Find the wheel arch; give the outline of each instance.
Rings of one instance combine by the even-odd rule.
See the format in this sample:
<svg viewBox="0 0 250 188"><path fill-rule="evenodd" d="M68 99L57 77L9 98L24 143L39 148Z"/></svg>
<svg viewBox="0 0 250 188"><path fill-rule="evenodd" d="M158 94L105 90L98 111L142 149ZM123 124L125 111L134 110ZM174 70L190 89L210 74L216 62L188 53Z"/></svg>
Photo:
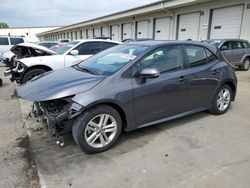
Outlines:
<svg viewBox="0 0 250 188"><path fill-rule="evenodd" d="M222 83L221 83L219 87L221 87L223 85L227 85L231 88L233 96L232 99L233 102L235 99L237 87L234 82L233 80L226 80Z"/></svg>
<svg viewBox="0 0 250 188"><path fill-rule="evenodd" d="M23 80L24 75L29 71L33 69L39 68L43 69L47 71L49 71L54 70L50 67L45 65L36 65L29 67L23 72L21 80L22 78Z"/></svg>
<svg viewBox="0 0 250 188"><path fill-rule="evenodd" d="M97 101L93 103L88 105L88 106L85 107L88 109L99 106L100 105L106 105L111 107L115 109L119 114L122 120L122 129L125 129L127 126L127 121L126 114L121 106L122 105L120 105L113 101Z"/></svg>
<svg viewBox="0 0 250 188"><path fill-rule="evenodd" d="M242 63L246 60L244 59L249 59L250 61L250 54L248 54L250 53L246 54L242 57L241 62Z"/></svg>

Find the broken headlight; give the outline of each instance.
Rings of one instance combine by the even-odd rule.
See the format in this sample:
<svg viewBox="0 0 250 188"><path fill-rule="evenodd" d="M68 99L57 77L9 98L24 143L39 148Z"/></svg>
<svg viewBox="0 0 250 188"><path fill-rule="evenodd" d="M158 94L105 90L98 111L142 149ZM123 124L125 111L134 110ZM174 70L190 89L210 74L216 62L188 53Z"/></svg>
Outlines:
<svg viewBox="0 0 250 188"><path fill-rule="evenodd" d="M56 117L61 115L62 113L66 120L67 119L71 119L76 116L80 114L83 110L85 108L81 105L71 100L71 97L67 97L65 98L52 100L48 101L38 102L38 105L41 110L44 117L50 117L52 116L56 118Z"/></svg>
<svg viewBox="0 0 250 188"><path fill-rule="evenodd" d="M17 61L15 67L11 70L15 72L21 73L28 67L22 63L23 62Z"/></svg>

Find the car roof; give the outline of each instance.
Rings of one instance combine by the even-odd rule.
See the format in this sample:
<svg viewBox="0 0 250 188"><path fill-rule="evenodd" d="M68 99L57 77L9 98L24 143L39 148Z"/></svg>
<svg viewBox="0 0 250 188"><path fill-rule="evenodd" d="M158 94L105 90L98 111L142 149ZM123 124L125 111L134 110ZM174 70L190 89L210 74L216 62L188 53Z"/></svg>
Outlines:
<svg viewBox="0 0 250 188"><path fill-rule="evenodd" d="M25 38L25 36L21 36L11 35L0 35L0 37L5 37L18 38Z"/></svg>
<svg viewBox="0 0 250 188"><path fill-rule="evenodd" d="M75 40L73 41L84 42L92 41L96 41L101 42L99 41L106 42L111 42L119 44L121 44L121 42L112 40L102 39L77 39L79 40Z"/></svg>
<svg viewBox="0 0 250 188"><path fill-rule="evenodd" d="M228 38L226 39L209 39L205 41L219 41L223 42L228 41L238 41L249 42L247 40L243 39L236 39L230 38L232 39Z"/></svg>
<svg viewBox="0 0 250 188"><path fill-rule="evenodd" d="M124 44L133 45L138 45L154 47L155 45L155 47L165 45L169 45L174 44L185 45L183 44L188 45L188 44L191 45L195 45L202 46L207 48L215 54L217 53L217 48L212 45L207 43L203 43L199 41L184 41L180 40L176 41L172 40L150 40L146 41L139 41L127 43Z"/></svg>
<svg viewBox="0 0 250 188"><path fill-rule="evenodd" d="M60 43L56 41L41 41L43 42L38 42L38 44L45 43Z"/></svg>

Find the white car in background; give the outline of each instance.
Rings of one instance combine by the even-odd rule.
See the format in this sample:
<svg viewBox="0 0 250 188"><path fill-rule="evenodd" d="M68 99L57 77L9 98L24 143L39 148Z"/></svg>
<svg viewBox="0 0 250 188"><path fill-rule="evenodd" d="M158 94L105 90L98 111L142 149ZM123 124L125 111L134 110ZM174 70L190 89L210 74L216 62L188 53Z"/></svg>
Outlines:
<svg viewBox="0 0 250 188"><path fill-rule="evenodd" d="M14 68L9 69L5 71L5 76L11 75L10 81L15 81L20 84L22 84L45 72L71 66L77 62L81 60L85 60L91 56L116 45L120 44L121 42L109 40L97 39L89 39L85 40L77 40L66 43L55 51L56 55L44 56L26 58L17 60L16 65Z"/></svg>
<svg viewBox="0 0 250 188"><path fill-rule="evenodd" d="M2 54L7 51L9 51L12 46L17 44L26 42L25 38L22 36L15 36L9 35L11 36L7 35L0 35L0 54Z"/></svg>
<svg viewBox="0 0 250 188"><path fill-rule="evenodd" d="M1 63L4 59L3 54L8 51L10 50L11 47L17 44L23 43L26 42L25 38L22 36L0 35L0 61ZM11 52L7 52L9 53Z"/></svg>
<svg viewBox="0 0 250 188"><path fill-rule="evenodd" d="M37 44L31 43L22 43L14 46L8 51L3 54L2 57L2 62L8 66L8 67L13 68L16 66L16 61L19 59L32 57L43 56L56 55L57 53L43 46Z"/></svg>

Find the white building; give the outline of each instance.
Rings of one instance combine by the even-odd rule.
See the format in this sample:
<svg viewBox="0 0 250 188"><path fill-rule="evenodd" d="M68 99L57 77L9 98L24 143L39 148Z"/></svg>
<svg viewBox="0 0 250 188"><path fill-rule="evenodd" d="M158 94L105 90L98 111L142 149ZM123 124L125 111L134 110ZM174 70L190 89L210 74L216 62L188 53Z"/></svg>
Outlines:
<svg viewBox="0 0 250 188"><path fill-rule="evenodd" d="M10 35L21 36L25 36L26 40L30 42L38 42L39 40L39 38L35 35L42 32L50 31L48 30L53 30L59 28L58 26L47 26L45 27L16 27L4 29L0 29L0 35Z"/></svg>
<svg viewBox="0 0 250 188"><path fill-rule="evenodd" d="M49 31L44 32L37 34L40 40L55 40L62 38L77 39L99 37L110 37L114 40L119 40L121 41L128 38L148 38L166 40L184 40L188 39L197 40L203 40L211 38L240 38L250 40L250 0L163 0L157 2L101 17L94 19L74 24Z"/></svg>

